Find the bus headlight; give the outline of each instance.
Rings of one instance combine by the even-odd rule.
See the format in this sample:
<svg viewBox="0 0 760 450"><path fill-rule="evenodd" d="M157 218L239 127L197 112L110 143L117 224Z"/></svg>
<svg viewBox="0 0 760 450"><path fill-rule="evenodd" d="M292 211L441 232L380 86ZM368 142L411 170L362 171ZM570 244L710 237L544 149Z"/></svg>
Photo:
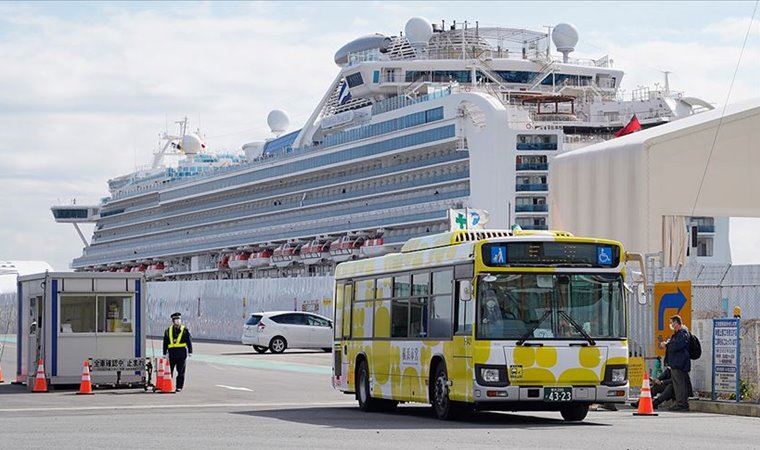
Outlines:
<svg viewBox="0 0 760 450"><path fill-rule="evenodd" d="M602 384L609 386L621 386L627 384L627 365L607 365L605 371L604 379Z"/></svg>
<svg viewBox="0 0 760 450"><path fill-rule="evenodd" d="M500 387L507 386L509 383L507 376L506 366L494 365L483 365L477 364L475 368L476 378L479 385L484 386L491 386Z"/></svg>

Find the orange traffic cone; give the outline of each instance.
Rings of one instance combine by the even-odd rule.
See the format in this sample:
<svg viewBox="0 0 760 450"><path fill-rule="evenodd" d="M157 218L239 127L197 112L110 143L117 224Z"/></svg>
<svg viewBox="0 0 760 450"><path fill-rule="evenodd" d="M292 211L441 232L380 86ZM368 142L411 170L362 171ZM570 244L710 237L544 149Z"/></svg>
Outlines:
<svg viewBox="0 0 760 450"><path fill-rule="evenodd" d="M38 363L38 367L36 375L35 382L32 392L47 392L48 390L47 383L45 375L44 366L43 360L41 358Z"/></svg>
<svg viewBox="0 0 760 450"><path fill-rule="evenodd" d="M157 370L155 382L155 386L157 391L161 392L163 391L164 377L164 363L163 358L157 358Z"/></svg>
<svg viewBox="0 0 760 450"><path fill-rule="evenodd" d="M169 365L167 364L164 371L164 379L162 388L161 393L175 393L172 377L171 369Z"/></svg>
<svg viewBox="0 0 760 450"><path fill-rule="evenodd" d="M637 412L633 413L633 415L638 416L657 416L658 414L654 412L649 379L648 373L645 370L644 374Z"/></svg>
<svg viewBox="0 0 760 450"><path fill-rule="evenodd" d="M85 360L83 364L83 369L79 392L76 394L83 395L91 395L93 394L89 368L89 361Z"/></svg>
<svg viewBox="0 0 760 450"><path fill-rule="evenodd" d="M1 365L0 368L0 383L4 383L4 380Z"/></svg>

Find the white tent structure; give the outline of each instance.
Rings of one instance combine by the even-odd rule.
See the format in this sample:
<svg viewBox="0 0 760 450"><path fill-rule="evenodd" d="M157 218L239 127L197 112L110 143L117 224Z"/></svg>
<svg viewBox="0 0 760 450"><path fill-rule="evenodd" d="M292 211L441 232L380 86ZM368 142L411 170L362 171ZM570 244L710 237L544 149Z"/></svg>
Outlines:
<svg viewBox="0 0 760 450"><path fill-rule="evenodd" d="M580 235L608 237L622 241L628 250L647 253L664 251L666 260L673 264L684 258L680 250L685 244L685 222L680 218L692 216L760 217L760 98L702 113L667 124L558 155L549 170L551 226Z"/></svg>

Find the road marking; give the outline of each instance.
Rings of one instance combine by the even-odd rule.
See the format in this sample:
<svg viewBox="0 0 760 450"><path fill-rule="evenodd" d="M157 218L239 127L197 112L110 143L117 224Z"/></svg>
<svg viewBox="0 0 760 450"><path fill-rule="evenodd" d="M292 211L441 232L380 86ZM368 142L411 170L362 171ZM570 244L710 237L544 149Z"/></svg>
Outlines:
<svg viewBox="0 0 760 450"><path fill-rule="evenodd" d="M242 387L235 387L233 386L221 385L218 384L215 386L232 390L245 391L252 392L252 390L248 388Z"/></svg>
<svg viewBox="0 0 760 450"><path fill-rule="evenodd" d="M71 407L51 407L29 408L6 408L0 409L0 413L37 412L86 411L113 410L127 410L187 408L237 408L242 407L265 408L315 407L318 406L344 406L355 405L355 402L314 402L282 403L260 402L258 403L226 403L192 404L130 405L112 406L93 406Z"/></svg>

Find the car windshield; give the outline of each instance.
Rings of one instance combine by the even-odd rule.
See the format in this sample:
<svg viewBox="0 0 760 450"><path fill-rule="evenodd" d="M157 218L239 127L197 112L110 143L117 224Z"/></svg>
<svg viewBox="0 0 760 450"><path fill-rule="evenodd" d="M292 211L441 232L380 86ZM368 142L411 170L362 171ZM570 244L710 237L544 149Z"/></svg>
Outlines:
<svg viewBox="0 0 760 450"><path fill-rule="evenodd" d="M510 273L480 277L477 298L477 337L481 339L558 339L625 338L625 322L622 278L619 274L528 274Z"/></svg>

